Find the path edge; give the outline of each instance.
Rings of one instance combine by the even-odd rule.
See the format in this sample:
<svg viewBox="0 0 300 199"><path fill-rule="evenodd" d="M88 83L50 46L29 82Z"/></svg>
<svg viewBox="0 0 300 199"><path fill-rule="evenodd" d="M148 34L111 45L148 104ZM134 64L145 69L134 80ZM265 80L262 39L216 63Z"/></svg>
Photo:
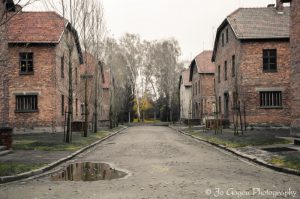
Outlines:
<svg viewBox="0 0 300 199"><path fill-rule="evenodd" d="M123 127L123 128L116 131L111 134L106 136L101 139L96 141L89 145L80 149L69 155L38 169L22 173L15 175L10 176L6 176L0 177L0 185L3 184L20 180L24 179L38 175L40 175L46 172L63 163L86 151L91 148L100 143L114 136L127 129L129 127Z"/></svg>
<svg viewBox="0 0 300 199"><path fill-rule="evenodd" d="M229 148L223 145L220 145L203 139L189 134L182 131L171 126L168 127L184 135L205 143L209 144L213 146L231 153L232 154L241 158L249 161L259 165L282 173L296 175L296 176L300 176L300 171L298 170L287 168L277 166L273 164L271 164L265 161L249 155L243 153L233 148Z"/></svg>

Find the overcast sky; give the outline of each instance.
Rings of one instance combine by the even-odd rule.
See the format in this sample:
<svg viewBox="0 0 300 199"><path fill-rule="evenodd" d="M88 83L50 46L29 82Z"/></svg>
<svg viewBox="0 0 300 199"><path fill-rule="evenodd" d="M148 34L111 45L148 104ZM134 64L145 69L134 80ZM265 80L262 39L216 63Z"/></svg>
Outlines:
<svg viewBox="0 0 300 199"><path fill-rule="evenodd" d="M210 0L206 1L202 0L102 0L104 6L106 19L110 33L119 38L124 32L136 33L140 34L142 38L151 40L156 39L168 38L173 37L178 40L182 50L182 59L190 59L198 54L204 49L212 50L213 37L217 28L228 14L240 7L265 7L269 4L277 2L274 0Z"/></svg>
<svg viewBox="0 0 300 199"><path fill-rule="evenodd" d="M203 50L212 50L213 38L217 28L228 14L240 7L265 7L269 4L274 4L277 0L210 0L206 1L202 0L101 0L104 6L107 25L111 35L118 38L126 32L133 33L137 33L144 39L151 40L168 38L172 37L178 40L182 50L182 54L181 59L186 59L190 60Z"/></svg>

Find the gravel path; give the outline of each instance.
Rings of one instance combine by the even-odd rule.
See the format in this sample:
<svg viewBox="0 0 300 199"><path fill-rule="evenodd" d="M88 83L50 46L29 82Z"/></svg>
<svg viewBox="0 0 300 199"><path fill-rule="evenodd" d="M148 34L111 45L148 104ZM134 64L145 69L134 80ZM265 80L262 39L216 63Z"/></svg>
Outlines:
<svg viewBox="0 0 300 199"><path fill-rule="evenodd" d="M72 161L79 162L89 161L94 162L103 162L112 164L116 168L129 171L129 175L124 179L107 181L85 182L52 182L48 176L33 180L18 182L0 186L0 198L7 199L17 198L28 199L55 198L59 199L64 198L117 198L176 198L180 199L187 198L267 198L300 198L300 177L278 173L249 163L241 160L233 156L213 147L184 136L166 127L131 127L120 134L103 142L88 153L83 155Z"/></svg>

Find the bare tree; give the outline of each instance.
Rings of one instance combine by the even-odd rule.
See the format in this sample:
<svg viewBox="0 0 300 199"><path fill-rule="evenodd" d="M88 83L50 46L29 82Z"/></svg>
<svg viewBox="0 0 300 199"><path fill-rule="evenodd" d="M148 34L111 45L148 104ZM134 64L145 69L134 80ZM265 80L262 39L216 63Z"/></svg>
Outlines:
<svg viewBox="0 0 300 199"><path fill-rule="evenodd" d="M142 49L142 46L140 38L138 35L130 34L127 33L121 38L120 43L124 57L126 60L126 66L130 73L130 80L132 91L135 95L137 102L137 113L138 121L139 123L141 118L140 107L140 100L139 102L140 93L139 80L141 76L141 71L142 57L141 53Z"/></svg>
<svg viewBox="0 0 300 199"><path fill-rule="evenodd" d="M82 1L78 0L62 0L58 1L52 0L48 0L50 1L45 1L45 5L49 10L54 10L59 13L62 17L66 19L65 24L66 30L64 36L64 43L66 47L67 60L64 61L67 63L67 74L68 72L67 79L67 85L59 85L61 92L65 92L65 86L66 86L68 96L66 126L67 126L65 140L68 143L70 143L72 139L72 134L73 108L73 104L75 92L74 85L77 84L77 76L74 78L75 75L79 74L75 72L78 71L78 66L73 63L74 57L78 52L76 52L76 47L78 50L79 41L75 41L78 36L76 29L81 26L82 9Z"/></svg>

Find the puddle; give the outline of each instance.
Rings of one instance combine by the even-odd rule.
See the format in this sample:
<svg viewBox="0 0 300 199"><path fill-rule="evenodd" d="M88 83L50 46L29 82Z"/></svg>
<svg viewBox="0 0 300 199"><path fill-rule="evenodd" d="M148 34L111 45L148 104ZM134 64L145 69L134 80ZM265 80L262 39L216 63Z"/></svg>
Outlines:
<svg viewBox="0 0 300 199"><path fill-rule="evenodd" d="M261 149L269 152L287 152L296 151L298 150L286 147L275 147L271 148L263 148Z"/></svg>
<svg viewBox="0 0 300 199"><path fill-rule="evenodd" d="M75 163L70 165L62 171L57 174L52 175L51 178L52 181L91 181L108 180L117 179L125 177L128 174L122 171L119 171L113 168L111 168L109 164L101 163L82 162L84 163Z"/></svg>

